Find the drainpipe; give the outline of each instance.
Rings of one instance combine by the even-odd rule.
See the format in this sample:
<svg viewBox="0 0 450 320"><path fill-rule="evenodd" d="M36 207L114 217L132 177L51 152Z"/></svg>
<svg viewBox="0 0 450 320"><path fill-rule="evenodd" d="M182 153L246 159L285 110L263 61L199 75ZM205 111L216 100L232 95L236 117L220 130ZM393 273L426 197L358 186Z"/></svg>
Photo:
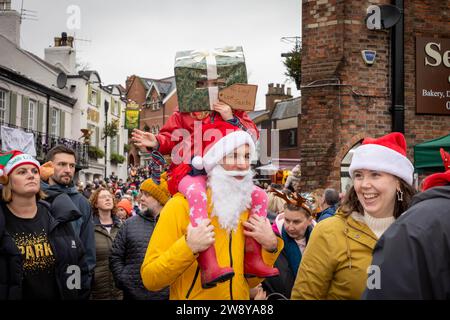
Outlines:
<svg viewBox="0 0 450 320"><path fill-rule="evenodd" d="M49 139L49 130L50 116L51 118L50 111L50 95L47 94L47 113L46 130L46 138Z"/></svg>
<svg viewBox="0 0 450 320"><path fill-rule="evenodd" d="M404 120L405 116L404 95L404 24L404 0L393 0L393 5L400 9L401 13L401 17L397 24L393 27L391 35L391 46L392 58L391 62L392 84L391 92L392 100L392 106L390 110L392 114L392 131L404 133Z"/></svg>

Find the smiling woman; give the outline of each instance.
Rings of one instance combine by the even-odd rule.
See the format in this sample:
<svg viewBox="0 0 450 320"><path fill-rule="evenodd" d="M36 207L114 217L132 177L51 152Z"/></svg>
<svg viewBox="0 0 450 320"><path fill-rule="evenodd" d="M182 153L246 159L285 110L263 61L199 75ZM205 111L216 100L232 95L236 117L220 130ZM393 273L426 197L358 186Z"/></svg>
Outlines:
<svg viewBox="0 0 450 320"><path fill-rule="evenodd" d="M395 132L377 139L367 138L363 141L361 146L355 150L349 170L354 186L350 188L341 206L335 215L318 223L311 236L309 244L305 251L292 294L292 299L359 299L366 288L367 272L372 259L372 253L377 241L389 226L409 207L414 191L412 187L413 179L413 166L406 156L406 142L404 136L400 133Z"/></svg>

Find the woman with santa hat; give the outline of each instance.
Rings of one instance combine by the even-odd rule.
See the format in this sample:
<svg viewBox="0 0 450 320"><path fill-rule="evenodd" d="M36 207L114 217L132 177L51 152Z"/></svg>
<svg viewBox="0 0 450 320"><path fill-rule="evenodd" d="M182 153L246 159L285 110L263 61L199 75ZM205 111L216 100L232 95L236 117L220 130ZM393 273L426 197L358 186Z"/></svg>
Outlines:
<svg viewBox="0 0 450 320"><path fill-rule="evenodd" d="M408 209L414 192L412 187L414 167L406 155L406 142L402 133L394 132L377 139L369 138L364 139L361 146L355 149L349 170L353 183L336 215L317 224L311 237L302 259L292 293L292 299L360 299L364 291L369 276L374 278L374 285L377 286L375 270L371 270L372 253L378 239L401 214Z"/></svg>
<svg viewBox="0 0 450 320"><path fill-rule="evenodd" d="M66 194L56 197L51 206L42 200L47 196L40 190L40 163L30 155L17 151L12 151L5 154L0 155L0 180L3 185L0 209L0 300L36 299L45 300L80 299L87 298L89 294L88 271L81 242L72 229L70 222L80 217L81 213L74 207Z"/></svg>

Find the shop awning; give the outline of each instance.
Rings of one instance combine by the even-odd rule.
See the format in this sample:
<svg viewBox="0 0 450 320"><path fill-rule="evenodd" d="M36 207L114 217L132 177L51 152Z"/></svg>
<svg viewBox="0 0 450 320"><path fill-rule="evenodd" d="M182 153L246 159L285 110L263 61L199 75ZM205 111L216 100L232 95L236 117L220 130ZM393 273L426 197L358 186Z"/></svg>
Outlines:
<svg viewBox="0 0 450 320"><path fill-rule="evenodd" d="M267 175L275 174L279 169L279 167L273 164L267 164L269 165L260 166L255 169L261 171L262 174L269 174Z"/></svg>
<svg viewBox="0 0 450 320"><path fill-rule="evenodd" d="M419 172L427 170L428 171L443 171L444 168L440 154L440 148L444 148L448 152L450 152L450 134L446 136L424 142L414 146L414 162L415 170Z"/></svg>
<svg viewBox="0 0 450 320"><path fill-rule="evenodd" d="M279 170L290 170L300 163L300 159L279 158L275 158L272 162L266 165L255 168L257 170L261 171L262 174L270 174L268 175L274 174Z"/></svg>

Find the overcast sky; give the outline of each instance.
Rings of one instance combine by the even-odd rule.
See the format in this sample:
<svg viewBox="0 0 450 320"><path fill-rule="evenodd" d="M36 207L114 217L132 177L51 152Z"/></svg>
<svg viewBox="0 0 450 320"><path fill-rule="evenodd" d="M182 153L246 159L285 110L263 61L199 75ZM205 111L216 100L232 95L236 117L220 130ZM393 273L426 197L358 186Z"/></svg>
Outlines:
<svg viewBox="0 0 450 320"><path fill-rule="evenodd" d="M127 76L134 74L150 78L163 78L173 75L175 52L192 49L214 48L232 45L243 46L250 83L259 85L256 109L263 109L268 83L285 83L287 87L291 87L294 97L299 95L294 83L287 79L280 54L291 50L295 44L281 41L282 37L301 36L301 0L130 0L24 0L24 9L37 11L38 21L25 20L22 24L21 44L23 48L43 57L45 48L53 44L53 37L65 31L77 38L90 41L76 41L77 59L99 73L104 84L124 84ZM74 5L80 9L80 28L68 29L68 23L75 23L73 12L67 14L68 8ZM19 9L23 0L11 0L13 7Z"/></svg>

